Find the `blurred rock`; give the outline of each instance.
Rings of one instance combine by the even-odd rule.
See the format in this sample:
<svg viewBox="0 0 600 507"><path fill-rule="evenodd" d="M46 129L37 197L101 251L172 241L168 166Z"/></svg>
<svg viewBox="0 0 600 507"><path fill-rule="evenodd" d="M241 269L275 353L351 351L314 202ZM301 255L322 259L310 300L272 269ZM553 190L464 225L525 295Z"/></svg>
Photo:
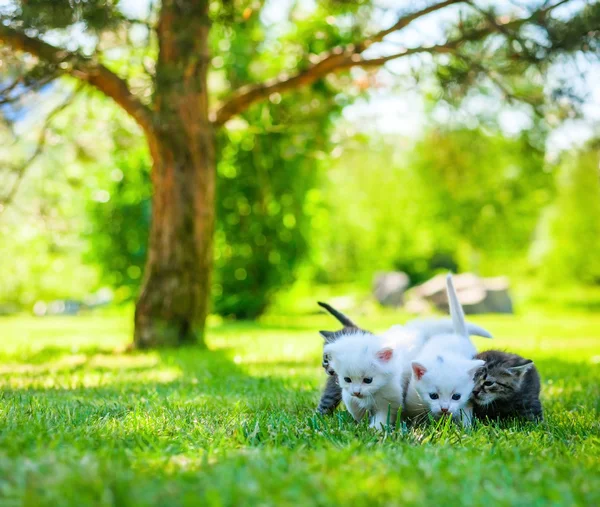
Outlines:
<svg viewBox="0 0 600 507"><path fill-rule="evenodd" d="M507 277L481 278L471 273L464 273L453 277L458 297L466 314L495 313L513 313L513 304L509 292L509 283ZM446 292L446 284L445 275L439 275L414 288L411 292L411 296L417 301L429 302L439 310L445 312L449 310Z"/></svg>
<svg viewBox="0 0 600 507"><path fill-rule="evenodd" d="M402 272L381 272L375 274L373 282L373 294L376 300L383 306L398 307L403 305L404 301L404 294L409 285L409 278L407 274Z"/></svg>
<svg viewBox="0 0 600 507"><path fill-rule="evenodd" d="M92 309L108 305L112 302L114 298L113 293L110 289L106 288L102 288L95 293L88 296L83 300L87 309Z"/></svg>
<svg viewBox="0 0 600 507"><path fill-rule="evenodd" d="M33 308L33 311L36 316L63 315L77 315L83 307L83 303L73 300L57 300L47 303L40 301L36 302Z"/></svg>

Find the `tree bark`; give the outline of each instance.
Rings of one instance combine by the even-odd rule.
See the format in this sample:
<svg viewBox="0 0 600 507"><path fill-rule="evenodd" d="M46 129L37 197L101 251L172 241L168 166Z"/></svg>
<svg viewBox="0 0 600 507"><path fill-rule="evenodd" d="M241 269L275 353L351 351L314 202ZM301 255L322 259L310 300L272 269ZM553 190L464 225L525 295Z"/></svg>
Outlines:
<svg viewBox="0 0 600 507"><path fill-rule="evenodd" d="M165 0L158 25L159 53L156 76L154 128L156 132L149 143L153 159L152 176L154 191L152 203L152 219L147 262L142 290L136 307L134 342L137 348L176 346L191 343L204 344L203 330L208 310L214 227L215 172L214 135L208 112L207 73L209 63L207 1L189 0Z"/></svg>

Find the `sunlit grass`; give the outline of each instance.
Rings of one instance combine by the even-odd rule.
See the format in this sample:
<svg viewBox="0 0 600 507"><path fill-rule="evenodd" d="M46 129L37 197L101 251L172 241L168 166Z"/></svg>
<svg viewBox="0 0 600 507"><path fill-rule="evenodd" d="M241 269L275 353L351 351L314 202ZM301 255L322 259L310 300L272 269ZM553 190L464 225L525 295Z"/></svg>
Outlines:
<svg viewBox="0 0 600 507"><path fill-rule="evenodd" d="M131 332L131 319L119 316L37 319L26 317L0 319L0 505L260 505L410 504L523 505L562 504L599 505L600 498L600 315L569 315L552 312L509 317L487 316L476 320L495 334L494 342L478 339L477 345L511 349L535 360L542 375L546 421L541 425L487 426L464 432L451 425L413 430L401 425L394 433L382 434L354 424L342 410L327 419L313 416L324 376L320 364L321 342L316 330L336 327L332 319L324 315L266 318L261 324L214 323L209 332L209 350L188 349L141 353L124 352ZM368 329L379 330L404 319L390 312L355 318Z"/></svg>

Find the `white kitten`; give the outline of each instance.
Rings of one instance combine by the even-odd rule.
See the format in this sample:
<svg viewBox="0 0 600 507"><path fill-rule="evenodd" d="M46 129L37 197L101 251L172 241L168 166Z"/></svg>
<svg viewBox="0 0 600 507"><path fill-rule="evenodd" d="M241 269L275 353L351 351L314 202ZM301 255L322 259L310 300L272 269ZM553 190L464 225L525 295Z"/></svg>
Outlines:
<svg viewBox="0 0 600 507"><path fill-rule="evenodd" d="M393 425L396 419L397 413L402 404L403 395L402 370L402 357L393 340L361 332L347 335L325 346L324 351L330 359L330 363L337 375L342 392L342 398L348 410L357 422L367 414L372 417L370 427L380 428L388 422Z"/></svg>
<svg viewBox="0 0 600 507"><path fill-rule="evenodd" d="M462 422L466 426L470 425L472 418L472 408L469 399L474 386L473 378L476 371L483 365L484 361L473 359L477 351L470 339L462 308L456 295L451 275L447 276L447 291L454 332L450 334L440 334L430 338L412 362L412 377L409 384L405 401L405 412L409 417L418 418L430 413L436 418L450 414L454 419Z"/></svg>

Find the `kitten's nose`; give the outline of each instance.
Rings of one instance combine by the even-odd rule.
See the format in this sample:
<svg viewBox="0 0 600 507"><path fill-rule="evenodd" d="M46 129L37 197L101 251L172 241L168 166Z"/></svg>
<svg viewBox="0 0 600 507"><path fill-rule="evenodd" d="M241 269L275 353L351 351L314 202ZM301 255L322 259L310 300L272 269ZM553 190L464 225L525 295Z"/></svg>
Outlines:
<svg viewBox="0 0 600 507"><path fill-rule="evenodd" d="M445 414L447 414L449 410L448 408L441 408L441 412Z"/></svg>
<svg viewBox="0 0 600 507"><path fill-rule="evenodd" d="M360 398L362 397L362 393L361 395L360 391L354 391L352 392L352 396L354 396Z"/></svg>
<svg viewBox="0 0 600 507"><path fill-rule="evenodd" d="M472 392L473 396L477 397L479 395L480 391L479 389L474 389Z"/></svg>

